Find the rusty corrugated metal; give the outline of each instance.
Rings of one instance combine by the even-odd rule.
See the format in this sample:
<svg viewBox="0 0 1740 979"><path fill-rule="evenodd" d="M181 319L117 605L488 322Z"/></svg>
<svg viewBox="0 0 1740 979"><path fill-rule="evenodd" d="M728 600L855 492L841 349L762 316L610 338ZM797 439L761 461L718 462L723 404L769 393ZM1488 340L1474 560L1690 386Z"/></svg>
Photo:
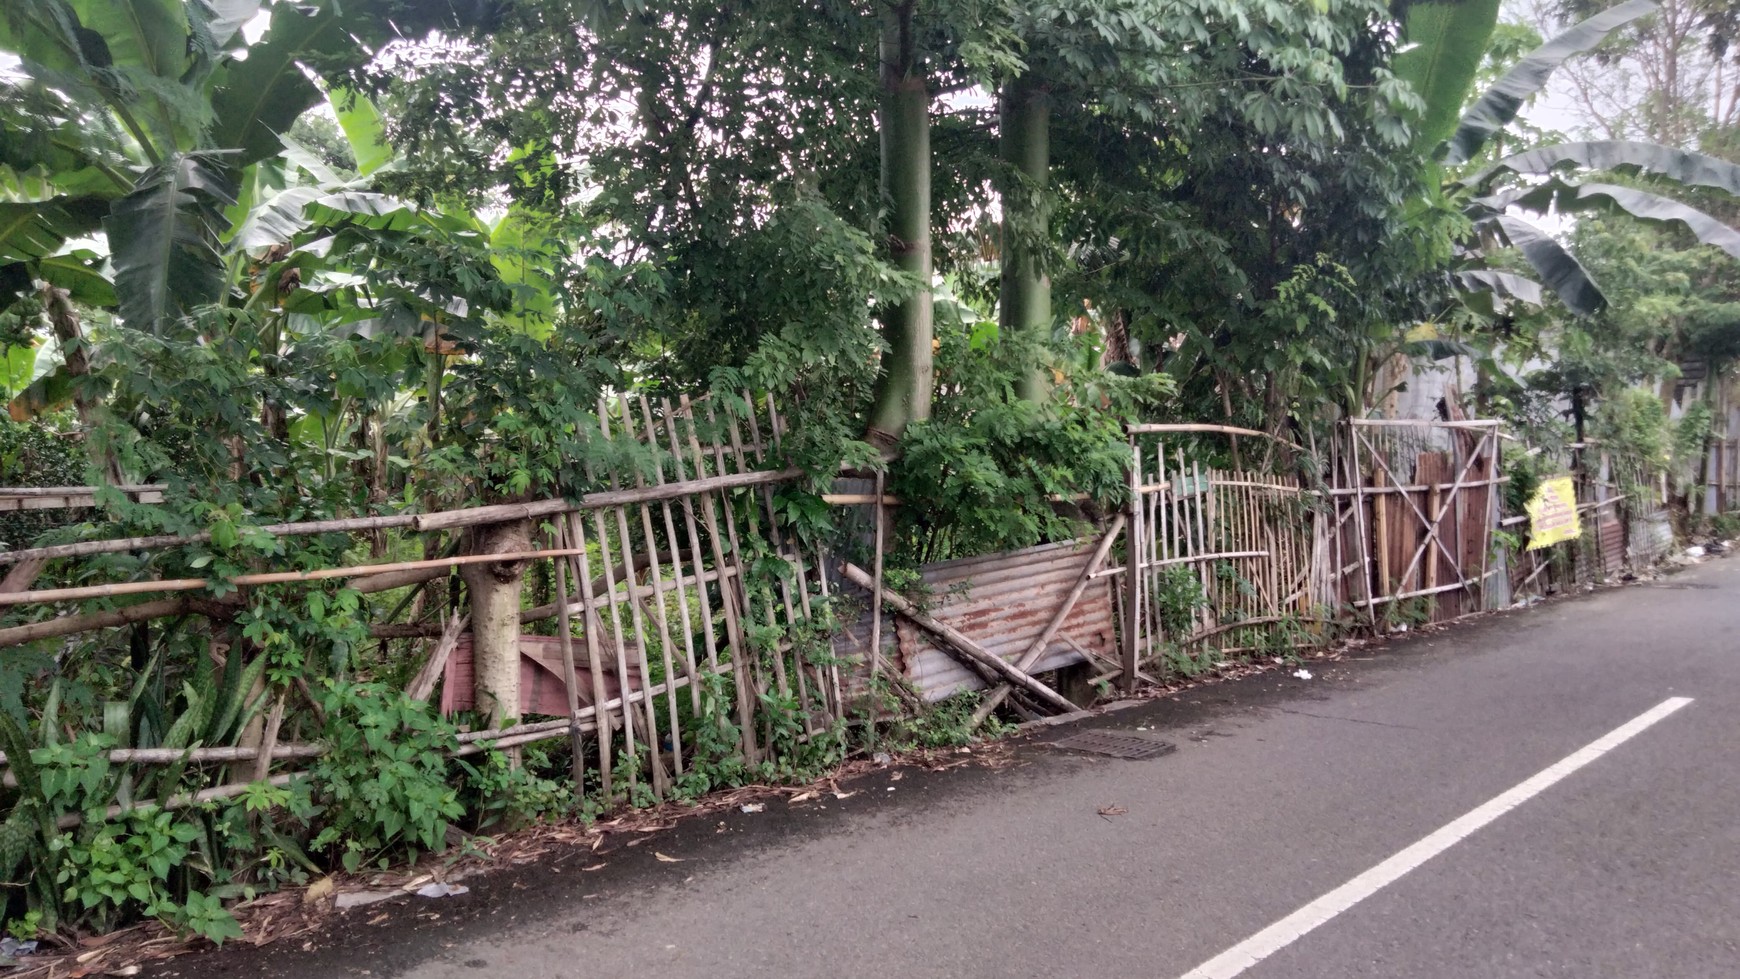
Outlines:
<svg viewBox="0 0 1740 979"><path fill-rule="evenodd" d="M1005 553L939 563L922 568L922 577L932 597L927 611L1005 660L1014 662L1042 631L1091 558L1094 540L1064 542ZM1114 612L1109 578L1091 582L1042 657L1030 670L1041 672L1083 661L1083 657L1064 641L1064 637L1097 654L1115 659ZM939 648L927 633L903 619L896 624L901 670L926 700L937 700L963 690L984 688L982 679L959 664L958 659Z"/></svg>

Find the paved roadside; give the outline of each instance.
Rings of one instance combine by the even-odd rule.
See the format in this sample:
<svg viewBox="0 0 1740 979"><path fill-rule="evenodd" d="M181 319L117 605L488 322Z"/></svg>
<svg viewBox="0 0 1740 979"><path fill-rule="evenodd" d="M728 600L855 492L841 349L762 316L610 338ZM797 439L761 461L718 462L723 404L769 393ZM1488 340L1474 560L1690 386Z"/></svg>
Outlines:
<svg viewBox="0 0 1740 979"><path fill-rule="evenodd" d="M301 949L240 949L157 964L148 976L566 977L641 972L672 978L830 973L837 976L1180 976L1674 695L1694 701L1249 969L1249 977L1436 976L1732 976L1740 973L1740 820L1740 561L1717 561L1658 582L1495 616L1345 662L1314 667L1311 681L1273 672L1085 722L1097 727L1157 727L1179 751L1144 762L1095 758L1024 744L1006 768L876 776L843 786L856 794L686 826L658 839L657 850L682 862L658 862L647 845L619 852L598 872L580 854L528 873L481 881L466 897L411 903L373 928L356 919Z"/></svg>

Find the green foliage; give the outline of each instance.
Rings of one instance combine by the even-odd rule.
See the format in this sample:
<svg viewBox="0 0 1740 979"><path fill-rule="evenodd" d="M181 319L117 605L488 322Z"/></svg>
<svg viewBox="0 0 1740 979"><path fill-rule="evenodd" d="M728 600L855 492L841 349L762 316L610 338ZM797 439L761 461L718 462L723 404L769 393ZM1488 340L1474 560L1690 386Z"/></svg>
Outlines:
<svg viewBox="0 0 1740 979"><path fill-rule="evenodd" d="M7 418L0 418L0 486L68 486L84 484L87 459L70 427L63 418L39 420L30 424L22 424ZM66 511L22 511L0 514L0 539L9 549L28 546L45 531L74 522Z"/></svg>
<svg viewBox="0 0 1740 979"><path fill-rule="evenodd" d="M529 823L560 818L572 812L576 804L573 785L561 757L553 765L545 742L522 747L520 764L514 765L502 750L487 750L477 762L461 758L457 764L465 779L460 810L471 815L476 832L513 830Z"/></svg>
<svg viewBox="0 0 1740 979"><path fill-rule="evenodd" d="M971 720L983 701L978 691L962 691L914 710L910 716L898 716L890 725L886 734L888 742L898 748L942 748L963 746L1002 736L1011 728L994 714L975 729Z"/></svg>
<svg viewBox="0 0 1740 979"><path fill-rule="evenodd" d="M1149 600L1158 617L1163 635L1172 641L1182 640L1190 634L1198 612L1209 606L1209 599L1203 583L1196 569L1188 565L1173 565L1163 569L1151 579Z"/></svg>
<svg viewBox="0 0 1740 979"><path fill-rule="evenodd" d="M321 735L329 750L311 766L308 777L321 807L320 830L309 843L313 849L334 852L346 870L356 871L363 863L393 855L441 849L449 823L464 814L456 790L449 782L447 756L458 747L455 729L397 691L378 684L328 682L321 699L326 721Z"/></svg>

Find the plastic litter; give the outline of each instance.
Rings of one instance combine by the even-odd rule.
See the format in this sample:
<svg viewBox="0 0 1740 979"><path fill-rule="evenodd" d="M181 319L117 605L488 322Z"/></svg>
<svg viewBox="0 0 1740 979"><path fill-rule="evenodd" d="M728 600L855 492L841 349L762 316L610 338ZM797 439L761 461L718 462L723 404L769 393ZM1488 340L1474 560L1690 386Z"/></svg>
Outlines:
<svg viewBox="0 0 1740 979"><path fill-rule="evenodd" d="M435 882L424 886L415 892L417 895L427 898L435 898L462 895L469 892L469 888L464 885Z"/></svg>

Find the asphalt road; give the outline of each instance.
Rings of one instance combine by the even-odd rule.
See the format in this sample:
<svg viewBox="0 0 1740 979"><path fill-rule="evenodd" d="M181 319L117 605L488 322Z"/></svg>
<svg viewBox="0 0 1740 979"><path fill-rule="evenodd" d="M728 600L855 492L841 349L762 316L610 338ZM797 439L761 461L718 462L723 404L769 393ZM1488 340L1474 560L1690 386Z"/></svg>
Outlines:
<svg viewBox="0 0 1740 979"><path fill-rule="evenodd" d="M684 826L648 845L617 851L602 871L580 872L581 856L477 884L467 897L410 903L373 927L359 918L316 940L314 949L244 949L173 961L148 974L166 976L588 977L889 976L1183 976L1555 764L1674 696L1692 700L1242 971L1252 979L1291 977L1740 977L1740 560L1714 561L1665 580L1510 612L1322 665L1305 681L1279 671L1096 718L1090 727L1156 729L1179 749L1157 760L1121 761L1064 753L1043 745L1068 729L1034 735L1003 769L880 774L843 786L856 794Z"/></svg>

